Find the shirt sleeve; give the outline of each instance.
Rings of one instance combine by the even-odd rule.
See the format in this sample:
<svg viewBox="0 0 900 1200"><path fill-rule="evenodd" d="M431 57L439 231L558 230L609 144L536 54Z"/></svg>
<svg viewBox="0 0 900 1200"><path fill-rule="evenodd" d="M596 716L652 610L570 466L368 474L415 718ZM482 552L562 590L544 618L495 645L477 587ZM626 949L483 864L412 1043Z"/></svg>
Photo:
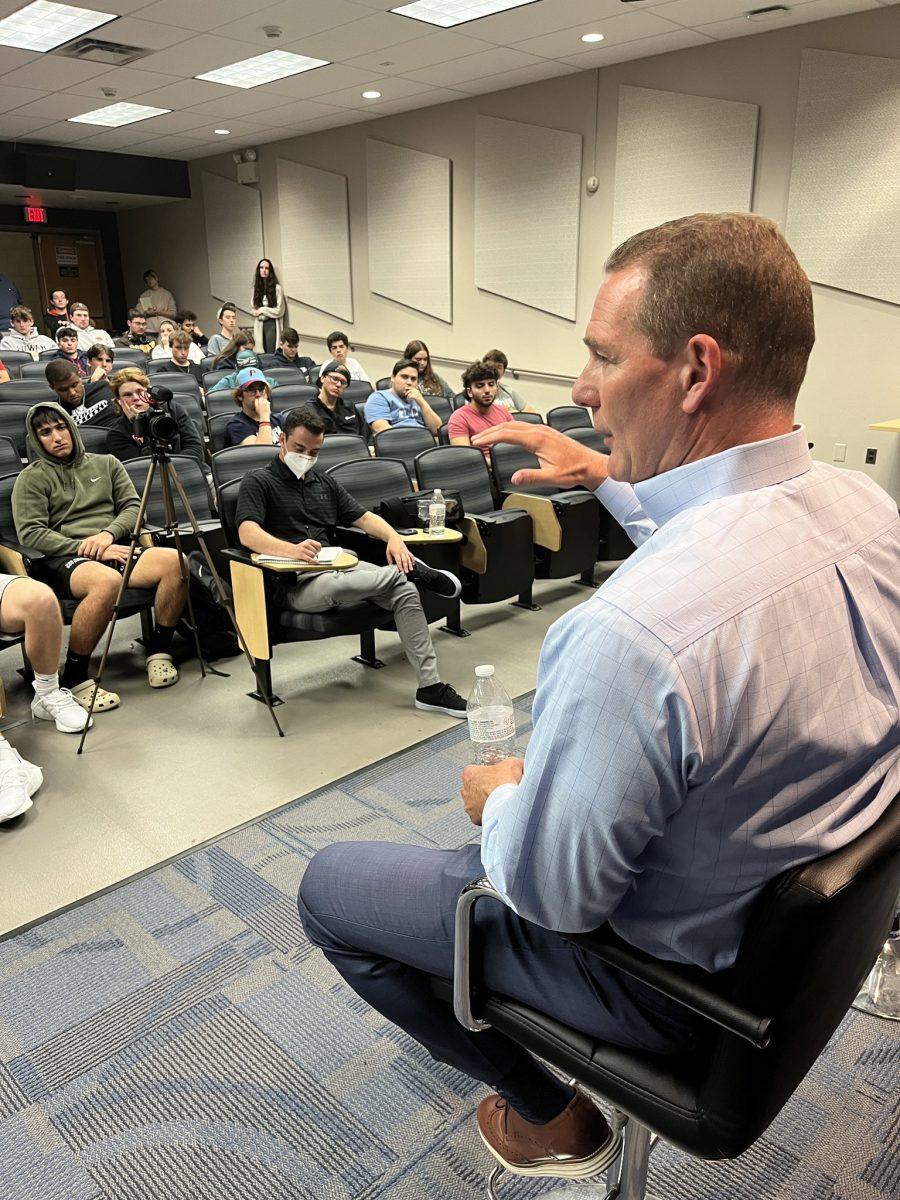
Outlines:
<svg viewBox="0 0 900 1200"><path fill-rule="evenodd" d="M627 483L607 478L595 491L596 496L613 517L622 527L636 546L640 545L656 532L657 524L645 514L632 486Z"/></svg>
<svg viewBox="0 0 900 1200"><path fill-rule="evenodd" d="M386 420L390 422L391 416L391 412L389 403L387 399L382 393L376 392L369 396L365 404L365 414L366 420L370 425L377 420Z"/></svg>
<svg viewBox="0 0 900 1200"><path fill-rule="evenodd" d="M368 510L362 505L341 485L336 481L328 477L334 490L339 524L344 525L351 525L362 517Z"/></svg>
<svg viewBox="0 0 900 1200"><path fill-rule="evenodd" d="M465 410L461 408L455 410L451 415L447 423L447 433L450 438L463 437L472 437L466 417Z"/></svg>
<svg viewBox="0 0 900 1200"><path fill-rule="evenodd" d="M489 797L483 814L482 863L490 880L517 914L553 931L578 932L596 928L609 919L640 873L642 856L651 841L663 835L670 820L682 805L702 762L699 727L688 690L670 650L629 616L597 597L552 627L542 651L534 709L535 723L520 784L500 786Z"/></svg>

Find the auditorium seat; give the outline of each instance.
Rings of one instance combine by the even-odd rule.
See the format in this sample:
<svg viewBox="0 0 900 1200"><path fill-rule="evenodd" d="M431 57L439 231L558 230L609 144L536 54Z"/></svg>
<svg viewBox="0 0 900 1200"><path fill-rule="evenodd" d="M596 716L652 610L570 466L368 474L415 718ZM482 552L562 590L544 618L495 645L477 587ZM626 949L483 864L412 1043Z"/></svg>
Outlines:
<svg viewBox="0 0 900 1200"><path fill-rule="evenodd" d="M0 404L11 404L25 405L29 407L42 402L50 402L57 403L58 399L56 394L45 380L37 379L29 380L11 380L6 383L0 384Z"/></svg>
<svg viewBox="0 0 900 1200"><path fill-rule="evenodd" d="M547 413L546 423L551 427L565 432L572 428L581 427L591 427L591 419L588 410L583 407L572 404L554 408Z"/></svg>
<svg viewBox="0 0 900 1200"><path fill-rule="evenodd" d="M28 403L0 403L0 436L9 438L13 443L19 456L24 459L26 452L26 419L29 408L39 400L35 399ZM55 393L50 393L53 402L57 402ZM4 387L12 385L0 385L0 391Z"/></svg>
<svg viewBox="0 0 900 1200"><path fill-rule="evenodd" d="M260 367L267 378L277 381L279 386L286 385L308 387L312 386L306 378L305 372L298 368L279 366L273 367Z"/></svg>
<svg viewBox="0 0 900 1200"><path fill-rule="evenodd" d="M77 428L86 452L98 454L108 454L107 439L108 430L106 427L85 425ZM28 461L34 461L36 455L32 448L31 443L26 443L26 450Z"/></svg>
<svg viewBox="0 0 900 1200"><path fill-rule="evenodd" d="M114 370L127 365L133 365L146 372L150 357L137 347L126 347L114 346Z"/></svg>
<svg viewBox="0 0 900 1200"><path fill-rule="evenodd" d="M310 404L316 397L318 390L311 385L300 383L292 383L287 385L280 385L271 392L271 402L273 410L281 412Z"/></svg>
<svg viewBox="0 0 900 1200"><path fill-rule="evenodd" d="M223 448L210 456L214 485L217 490L233 480L240 479L249 472L266 467L278 453L278 446L256 446L250 445Z"/></svg>
<svg viewBox="0 0 900 1200"><path fill-rule="evenodd" d="M207 428L209 439L209 451L211 455L225 448L225 433L228 422L237 410L232 399L232 407L230 411L208 415L207 420Z"/></svg>
<svg viewBox="0 0 900 1200"><path fill-rule="evenodd" d="M375 390L388 390L391 386L391 377L383 377L376 382L375 386Z"/></svg>
<svg viewBox="0 0 900 1200"><path fill-rule="evenodd" d="M412 476L414 472L414 461L417 454L424 450L433 448L435 444L435 437L426 429L406 426L383 430L373 436L375 457L398 459L403 462Z"/></svg>
<svg viewBox="0 0 900 1200"><path fill-rule="evenodd" d="M609 450L603 438L591 427L574 427L564 431L568 436L578 441L599 453L609 455Z"/></svg>
<svg viewBox="0 0 900 1200"><path fill-rule="evenodd" d="M369 382L352 380L344 390L343 395L344 404L354 404L359 401L365 401L372 392L372 388Z"/></svg>
<svg viewBox="0 0 900 1200"><path fill-rule="evenodd" d="M0 438L0 476L19 472L22 468L23 464L12 437L4 436Z"/></svg>
<svg viewBox="0 0 900 1200"><path fill-rule="evenodd" d="M233 368L217 368L208 370L203 372L202 383L205 392L209 393L213 386L226 376L234 373Z"/></svg>
<svg viewBox="0 0 900 1200"><path fill-rule="evenodd" d="M543 417L538 413L526 412L514 412L511 414L514 420L525 423L540 424L544 424Z"/></svg>
<svg viewBox="0 0 900 1200"><path fill-rule="evenodd" d="M2 361L10 377L10 380L20 378L20 370L23 365L30 364L34 361L29 353L25 351L8 350L4 350L0 352L0 361Z"/></svg>
<svg viewBox="0 0 900 1200"><path fill-rule="evenodd" d="M240 410L235 400L231 390L224 389L216 392L207 392L205 396L205 406L207 418L222 414L233 415Z"/></svg>
<svg viewBox="0 0 900 1200"><path fill-rule="evenodd" d="M636 546L620 524L601 505L601 538L598 558L613 561L622 561L634 553ZM593 428L576 427L565 430L566 435L599 452L608 456L610 452L603 439Z"/></svg>
<svg viewBox="0 0 900 1200"><path fill-rule="evenodd" d="M47 363L39 361L38 362L30 361L20 365L18 376L19 379L28 381L37 380L43 382L46 386L46 371Z"/></svg>
<svg viewBox="0 0 900 1200"><path fill-rule="evenodd" d="M369 459L368 449L364 439L353 434L327 434L316 460L317 469L321 471L327 471L335 465L360 459Z"/></svg>
<svg viewBox="0 0 900 1200"><path fill-rule="evenodd" d="M379 513L381 501L413 492L411 478L406 466L402 461L384 458L374 459L367 456L332 466L328 471L354 498L368 510Z"/></svg>
<svg viewBox="0 0 900 1200"><path fill-rule="evenodd" d="M207 540L211 550L222 547L221 524L215 511L206 475L195 459L185 455L171 455L169 460L175 468L178 479L185 493L201 532ZM163 487L163 474L161 469L156 469L145 515L145 525L154 530L163 530L166 524L166 512ZM197 548L191 524L176 487L172 485L174 514L186 550ZM152 459L146 457L125 461L123 465L139 495L143 494ZM164 539L157 535L162 544L175 545L174 535Z"/></svg>

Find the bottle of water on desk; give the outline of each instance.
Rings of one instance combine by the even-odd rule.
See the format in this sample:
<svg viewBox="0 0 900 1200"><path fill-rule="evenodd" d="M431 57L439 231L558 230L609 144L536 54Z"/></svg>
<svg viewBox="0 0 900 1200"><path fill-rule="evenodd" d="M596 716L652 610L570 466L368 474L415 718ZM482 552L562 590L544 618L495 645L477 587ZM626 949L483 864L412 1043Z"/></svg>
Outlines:
<svg viewBox="0 0 900 1200"><path fill-rule="evenodd" d="M467 703L467 715L470 737L474 750L475 762L480 765L495 763L513 755L515 748L515 716L512 701L503 687L495 677L493 665L476 666L476 682Z"/></svg>
<svg viewBox="0 0 900 1200"><path fill-rule="evenodd" d="M435 489L429 505L429 519L428 532L430 536L443 537L445 530L446 506L441 489Z"/></svg>

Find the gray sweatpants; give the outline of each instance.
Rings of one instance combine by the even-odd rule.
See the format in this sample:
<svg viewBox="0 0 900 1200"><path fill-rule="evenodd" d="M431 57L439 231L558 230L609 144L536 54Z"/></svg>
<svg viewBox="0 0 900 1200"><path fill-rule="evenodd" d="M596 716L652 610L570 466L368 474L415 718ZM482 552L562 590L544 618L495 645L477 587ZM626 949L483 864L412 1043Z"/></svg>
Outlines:
<svg viewBox="0 0 900 1200"><path fill-rule="evenodd" d="M354 568L344 571L331 571L299 576L297 584L286 590L285 605L295 612L324 612L344 604L351 604L369 600L391 612L407 659L416 671L419 687L427 687L439 681L435 651L417 590L394 565L379 567L361 560Z"/></svg>

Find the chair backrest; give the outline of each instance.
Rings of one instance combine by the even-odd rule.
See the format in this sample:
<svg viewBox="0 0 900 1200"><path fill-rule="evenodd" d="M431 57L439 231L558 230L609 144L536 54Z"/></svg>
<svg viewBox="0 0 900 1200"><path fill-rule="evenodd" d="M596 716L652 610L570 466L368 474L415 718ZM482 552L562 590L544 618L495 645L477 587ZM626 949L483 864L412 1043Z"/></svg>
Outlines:
<svg viewBox="0 0 900 1200"><path fill-rule="evenodd" d="M7 436L2 436L0 440L0 475L16 473L22 469L22 462L13 440Z"/></svg>
<svg viewBox="0 0 900 1200"><path fill-rule="evenodd" d="M550 427L563 431L579 427L591 427L590 415L585 408L573 404L554 408L547 413L546 422Z"/></svg>
<svg viewBox="0 0 900 1200"><path fill-rule="evenodd" d="M204 355L200 362L201 371L204 375L214 370L213 366L216 356L212 355Z"/></svg>
<svg viewBox="0 0 900 1200"><path fill-rule="evenodd" d="M468 402L468 398L465 392L460 392L455 394L451 401L451 406L454 411L463 407Z"/></svg>
<svg viewBox="0 0 900 1200"><path fill-rule="evenodd" d="M180 387L176 389L172 389L175 403L180 404L187 412L195 426L199 435L203 438L206 428L206 416L204 412L199 390L195 391Z"/></svg>
<svg viewBox="0 0 900 1200"><path fill-rule="evenodd" d="M205 406L208 417L224 413L230 416L240 411L239 407L236 403L231 389L223 389L219 391L207 392L205 396Z"/></svg>
<svg viewBox="0 0 900 1200"><path fill-rule="evenodd" d="M227 447L214 453L211 458L214 485L217 490L233 480L240 480L248 472L265 467L278 453L278 446L247 445Z"/></svg>
<svg viewBox="0 0 900 1200"><path fill-rule="evenodd" d="M39 362L29 361L20 365L19 369L18 378L22 380L41 380L46 386L50 386L46 383L46 362L37 361Z"/></svg>
<svg viewBox="0 0 900 1200"><path fill-rule="evenodd" d="M341 463L369 457L368 449L365 440L357 435L347 434L327 434L325 438L316 461L319 469L325 471Z"/></svg>
<svg viewBox="0 0 900 1200"><path fill-rule="evenodd" d="M490 455L495 485L502 494L517 491L527 494L547 496L555 494L561 490L557 485L538 485L516 486L512 484L511 477L516 471L526 469L538 469L540 465L538 458L520 446L508 444L498 444L490 447Z"/></svg>
<svg viewBox="0 0 900 1200"><path fill-rule="evenodd" d="M379 514L381 501L408 494L412 489L410 477L404 464L398 460L365 458L336 465L328 471L354 498L368 510Z"/></svg>
<svg viewBox="0 0 900 1200"><path fill-rule="evenodd" d="M444 446L450 446L450 438L448 424L444 423L438 430L437 439L438 444Z"/></svg>
<svg viewBox="0 0 900 1200"><path fill-rule="evenodd" d="M217 506L226 544L235 549L240 548L235 519L241 483L243 476L224 483L217 488Z"/></svg>
<svg viewBox="0 0 900 1200"><path fill-rule="evenodd" d="M270 398L273 411L282 412L310 404L315 398L318 393L317 389L311 385L300 383L290 383L286 385L280 385L273 390Z"/></svg>
<svg viewBox="0 0 900 1200"><path fill-rule="evenodd" d="M169 372L166 370L169 366L172 360L170 359L158 358L149 360L145 369L148 375L163 373L169 374L173 378L181 378L185 377L194 379L197 382L195 377L191 374L183 376L175 372Z"/></svg>
<svg viewBox="0 0 900 1200"><path fill-rule="evenodd" d="M208 369L203 372L203 387L207 393L213 385L217 383L226 376L233 373L231 368Z"/></svg>
<svg viewBox="0 0 900 1200"><path fill-rule="evenodd" d="M442 423L447 422L454 411L454 405L445 396L425 396L425 400L432 409L440 418Z"/></svg>
<svg viewBox="0 0 900 1200"><path fill-rule="evenodd" d="M769 1124L814 1062L841 1020L878 953L893 919L900 880L900 795L864 833L841 850L790 870L770 882L755 901L744 931L731 980L729 997L752 1011L774 1018L772 1041L762 1052L727 1033L717 1034L699 1090L698 1110L710 1114L729 1158L751 1144Z"/></svg>
<svg viewBox="0 0 900 1200"><path fill-rule="evenodd" d="M58 397L45 380L39 379L11 380L7 383L0 384L0 404L10 403L30 406L42 402L58 403Z"/></svg>
<svg viewBox="0 0 900 1200"><path fill-rule="evenodd" d="M525 423L540 424L544 423L543 418L539 413L525 412L520 412L516 411L511 414L513 419Z"/></svg>
<svg viewBox="0 0 900 1200"><path fill-rule="evenodd" d="M420 489L430 491L436 488L460 493L465 512L474 514L491 512L495 509L494 497L487 465L482 451L476 447L456 446L439 446L421 453L416 459L416 474Z"/></svg>
<svg viewBox="0 0 900 1200"><path fill-rule="evenodd" d="M375 390L383 390L389 388L391 385L391 377L384 377L375 382Z"/></svg>
<svg viewBox="0 0 900 1200"><path fill-rule="evenodd" d="M107 427L86 425L78 427L78 432L85 450L90 453L101 454L108 454L108 431ZM26 442L25 449L26 455L29 462L35 461L38 456L36 451L30 442Z"/></svg>
<svg viewBox="0 0 900 1200"><path fill-rule="evenodd" d="M26 417L31 404L5 404L0 404L0 436L7 437L12 441L20 457L25 457L26 426Z"/></svg>
<svg viewBox="0 0 900 1200"><path fill-rule="evenodd" d="M22 366L33 363L33 359L27 351L5 350L0 351L0 361L2 361L11 379L20 378L20 370Z"/></svg>
<svg viewBox="0 0 900 1200"><path fill-rule="evenodd" d="M404 463L412 476L414 472L414 461L417 454L435 446L435 440L432 434L426 429L411 427L397 427L384 430L374 435L373 440L376 457L382 457L398 459Z"/></svg>
<svg viewBox="0 0 900 1200"><path fill-rule="evenodd" d="M114 363L120 367L127 364L132 364L146 371L149 361L149 356L137 347L126 347L114 346Z"/></svg>
<svg viewBox="0 0 900 1200"><path fill-rule="evenodd" d="M356 401L353 406L356 415L358 434L367 441L371 438L371 430L365 416L365 401Z"/></svg>
<svg viewBox="0 0 900 1200"><path fill-rule="evenodd" d="M177 472L178 478L198 521L216 518L205 474L195 459L182 455L172 455L170 460ZM146 520L148 524L161 527L165 525L165 508L161 469L157 469L148 501ZM123 462L123 466L131 478L139 495L143 492L152 459L144 457ZM173 487L173 497L176 520L182 525L190 523L177 490Z"/></svg>
<svg viewBox="0 0 900 1200"><path fill-rule="evenodd" d="M592 428L587 428L575 427L565 431L568 436L577 441L600 453L608 455L610 452L603 438Z"/></svg>
<svg viewBox="0 0 900 1200"><path fill-rule="evenodd" d="M373 390L369 382L354 380L344 389L343 398L346 405L354 404L360 401L365 401Z"/></svg>
<svg viewBox="0 0 900 1200"><path fill-rule="evenodd" d="M12 508L12 493L19 473L9 473L0 477L0 540L18 542Z"/></svg>
<svg viewBox="0 0 900 1200"><path fill-rule="evenodd" d="M277 381L280 386L285 385L310 387L303 369L281 366L264 368L264 374L269 378Z"/></svg>
<svg viewBox="0 0 900 1200"><path fill-rule="evenodd" d="M207 417L207 427L209 438L209 449L211 454L221 450L225 448L225 433L228 421L238 411L232 399L232 410Z"/></svg>

